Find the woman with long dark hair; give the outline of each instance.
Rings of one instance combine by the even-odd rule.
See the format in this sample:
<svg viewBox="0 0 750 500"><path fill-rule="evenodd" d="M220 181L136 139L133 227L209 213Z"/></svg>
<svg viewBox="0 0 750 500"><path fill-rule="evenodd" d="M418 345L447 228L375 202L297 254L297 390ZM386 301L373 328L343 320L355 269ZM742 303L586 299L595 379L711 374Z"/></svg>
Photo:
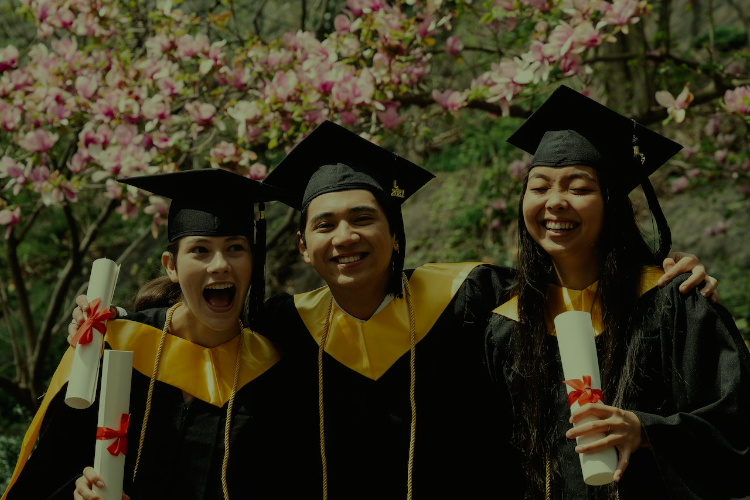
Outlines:
<svg viewBox="0 0 750 500"><path fill-rule="evenodd" d="M254 221L252 203L279 199L276 189L226 171L209 169L131 178L122 182L171 199L168 230L169 245L161 259L167 275L147 284L135 299L135 314L120 310L117 319L107 322L106 347L134 352L124 489L131 499L154 498L208 499L225 498L294 498L305 493L294 421L298 419L290 372L272 342L244 326L256 324L263 303L264 221ZM68 371L64 360L54 376L46 398L26 437L32 447L37 433L40 441L30 457L23 451L5 498L101 498L93 493L93 485L102 480L93 469L98 402L84 410L71 409L63 404ZM293 481L285 480L290 470L299 470Z"/></svg>
<svg viewBox="0 0 750 500"><path fill-rule="evenodd" d="M696 291L681 296L678 289L684 276L662 288L654 286L662 273L659 266L671 243L670 232L647 176L680 150L680 146L568 88L561 87L510 137L509 142L534 155L519 204L519 263L511 300L495 310L486 332L485 357L498 419L511 430L526 498L743 498L750 494L750 484L743 476L750 467L750 407L748 351L728 312L721 305L713 305ZM597 346L604 404L587 404L571 418L553 320L560 313L572 310L590 312ZM578 454L602 450L616 446L619 457L612 485L596 487L584 484ZM640 183L656 224L654 249L640 233L628 195ZM607 436L589 445L576 445L574 438L600 432ZM570 427L591 414L600 420Z"/></svg>

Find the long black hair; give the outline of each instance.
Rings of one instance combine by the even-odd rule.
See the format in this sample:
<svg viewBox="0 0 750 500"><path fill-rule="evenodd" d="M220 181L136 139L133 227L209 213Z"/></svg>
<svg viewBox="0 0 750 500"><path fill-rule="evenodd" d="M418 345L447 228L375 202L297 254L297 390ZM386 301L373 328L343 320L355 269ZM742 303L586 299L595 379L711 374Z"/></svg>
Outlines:
<svg viewBox="0 0 750 500"><path fill-rule="evenodd" d="M520 407L515 420L514 442L523 457L528 499L545 498L545 462L549 458L552 472L551 498L560 497L559 481L561 476L556 439L558 435L556 405L562 389L562 376L556 362L557 345L547 333L545 317L538 311L546 311L547 287L551 281L553 269L551 257L533 240L527 229L523 216L523 201L528 181L527 174L519 204L518 233L519 245L518 268L512 294L518 296L519 323L517 340L518 354L511 384L512 393L521 395ZM658 264L655 255L644 240L636 223L633 208L626 193L618 192L603 170L597 170L597 177L604 201L604 221L597 248L598 264L598 294L601 304L604 333L598 338L603 389L607 404L622 407L632 394L633 377L638 349L638 329L634 319L642 266Z"/></svg>

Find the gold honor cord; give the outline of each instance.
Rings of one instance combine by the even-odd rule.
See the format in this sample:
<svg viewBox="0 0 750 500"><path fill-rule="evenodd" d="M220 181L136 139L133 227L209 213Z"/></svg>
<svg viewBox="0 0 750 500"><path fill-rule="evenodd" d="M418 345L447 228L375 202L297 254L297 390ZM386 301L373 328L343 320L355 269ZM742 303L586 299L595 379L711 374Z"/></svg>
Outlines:
<svg viewBox="0 0 750 500"><path fill-rule="evenodd" d="M229 453L229 441L233 404L238 385L244 334L244 327L242 321L238 319L240 329L239 340L237 349L234 379L230 398L228 402L225 424L224 443L225 448L222 466L222 475L221 480L224 499L228 500L228 496L227 472ZM139 445L133 475L133 484L135 481L143 447L148 419L150 414L153 391L161 358L164 342L170 326L173 313L182 303L178 302L168 310L159 345L155 358L154 367L150 381L149 386L144 417L139 441Z"/></svg>
<svg viewBox="0 0 750 500"><path fill-rule="evenodd" d="M409 312L410 330L410 386L411 424L407 486L407 500L412 500L413 492L413 475L414 455L416 436L416 403L415 392L416 370L415 362L416 346L416 332L415 317L411 297L411 292L406 275L402 273L402 280L405 286L406 300ZM324 415L323 392L323 352L330 329L333 301L333 296L331 296L323 334L318 351L318 375L320 447L322 463L323 483L323 500L327 500L328 494L327 461L325 451Z"/></svg>

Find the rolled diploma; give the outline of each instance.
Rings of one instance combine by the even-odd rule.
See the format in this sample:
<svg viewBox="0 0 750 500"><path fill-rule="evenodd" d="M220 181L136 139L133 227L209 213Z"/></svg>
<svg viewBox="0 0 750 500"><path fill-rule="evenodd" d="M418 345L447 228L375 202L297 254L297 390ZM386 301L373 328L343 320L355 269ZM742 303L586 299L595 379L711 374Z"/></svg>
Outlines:
<svg viewBox="0 0 750 500"><path fill-rule="evenodd" d="M593 329L590 312L568 311L557 316L554 320L565 380L577 379L582 380L584 375L591 376L591 388L601 390L601 382ZM594 485L603 485L612 482L617 463L617 454L614 447L596 452L579 454L585 484ZM605 437L605 433L596 433L576 438L579 445L585 445ZM588 416L577 423L583 424L598 420L597 416ZM572 413L580 407L576 400L570 408ZM571 386L566 385L568 393L574 390Z"/></svg>
<svg viewBox="0 0 750 500"><path fill-rule="evenodd" d="M76 409L88 408L95 400L98 375L103 342L103 336L94 330L92 343L87 344L78 344L75 349L65 400L66 405ZM102 258L95 260L93 264L86 298L90 302L97 298L101 298L100 308L109 308L119 273L120 266L111 260Z"/></svg>
<svg viewBox="0 0 750 500"><path fill-rule="evenodd" d="M122 414L129 414L129 404L133 358L133 351L125 351L105 350L103 357L102 379L97 427L106 427L112 429L120 429ZM115 439L108 440L96 440L94 464L94 470L98 472L105 484L104 488L94 487L94 492L106 499L120 499L123 485L125 461L125 454L114 456L106 449Z"/></svg>

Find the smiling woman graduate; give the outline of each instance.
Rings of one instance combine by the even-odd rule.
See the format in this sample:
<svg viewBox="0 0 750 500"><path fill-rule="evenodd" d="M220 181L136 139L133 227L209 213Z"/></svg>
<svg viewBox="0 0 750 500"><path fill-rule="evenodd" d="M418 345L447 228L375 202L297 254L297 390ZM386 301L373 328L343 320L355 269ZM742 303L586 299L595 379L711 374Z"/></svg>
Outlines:
<svg viewBox="0 0 750 500"><path fill-rule="evenodd" d="M557 89L507 141L533 155L519 206L519 266L512 299L495 310L486 332L486 361L497 417L501 422L514 421L512 439L518 453L528 499L749 498L750 484L745 476L750 468L750 355L729 313L721 305L711 303L695 290L682 295L678 289L685 280L684 274L662 288L655 287L662 272L658 266L671 242L669 227L647 177L681 149L680 145L564 86ZM571 418L553 320L558 314L573 310L591 312L601 374L604 404L587 404ZM612 486L588 486L584 483L578 453L617 447L619 459ZM639 231L628 194L641 184L656 223L657 244L649 245ZM605 437L585 446L576 446L574 437L603 432ZM570 427L588 414L598 416L597 422Z"/></svg>
<svg viewBox="0 0 750 500"><path fill-rule="evenodd" d="M327 121L306 137L265 180L295 195L290 204L302 211L297 239L301 256L325 280L327 287L293 296L282 294L268 300L266 317L271 323L264 330L298 369L311 422L319 424L319 434L313 426L307 446L320 447L321 496L332 499L453 498L488 498L494 490L494 472L502 469L501 454L494 454L493 428L486 428L488 406L481 393L481 338L486 321L505 287L501 273L489 266L476 263L430 264L403 271L406 242L400 205L434 176L429 172L333 123Z"/></svg>
<svg viewBox="0 0 750 500"><path fill-rule="evenodd" d="M162 259L171 291L151 283L148 288L157 302L176 303L131 314L121 310L118 318L107 323L106 348L134 351L134 355L124 490L133 500L141 498L209 499L250 497L255 499L304 497L303 482L287 480L289 471L298 468L293 420L296 416L287 367L270 341L244 326L240 318L249 316L251 324L256 321L263 300L264 227L254 230L253 204L280 198L277 189L223 170L208 169L122 179L124 183L172 199L168 223L169 246ZM23 450L5 498L72 498L77 484L76 498L89 498L93 471L87 468L88 477L81 477L81 470L93 464L98 405L79 411L63 405L72 347L66 354L52 380L42 406L26 436ZM28 457L38 434L38 446Z"/></svg>

